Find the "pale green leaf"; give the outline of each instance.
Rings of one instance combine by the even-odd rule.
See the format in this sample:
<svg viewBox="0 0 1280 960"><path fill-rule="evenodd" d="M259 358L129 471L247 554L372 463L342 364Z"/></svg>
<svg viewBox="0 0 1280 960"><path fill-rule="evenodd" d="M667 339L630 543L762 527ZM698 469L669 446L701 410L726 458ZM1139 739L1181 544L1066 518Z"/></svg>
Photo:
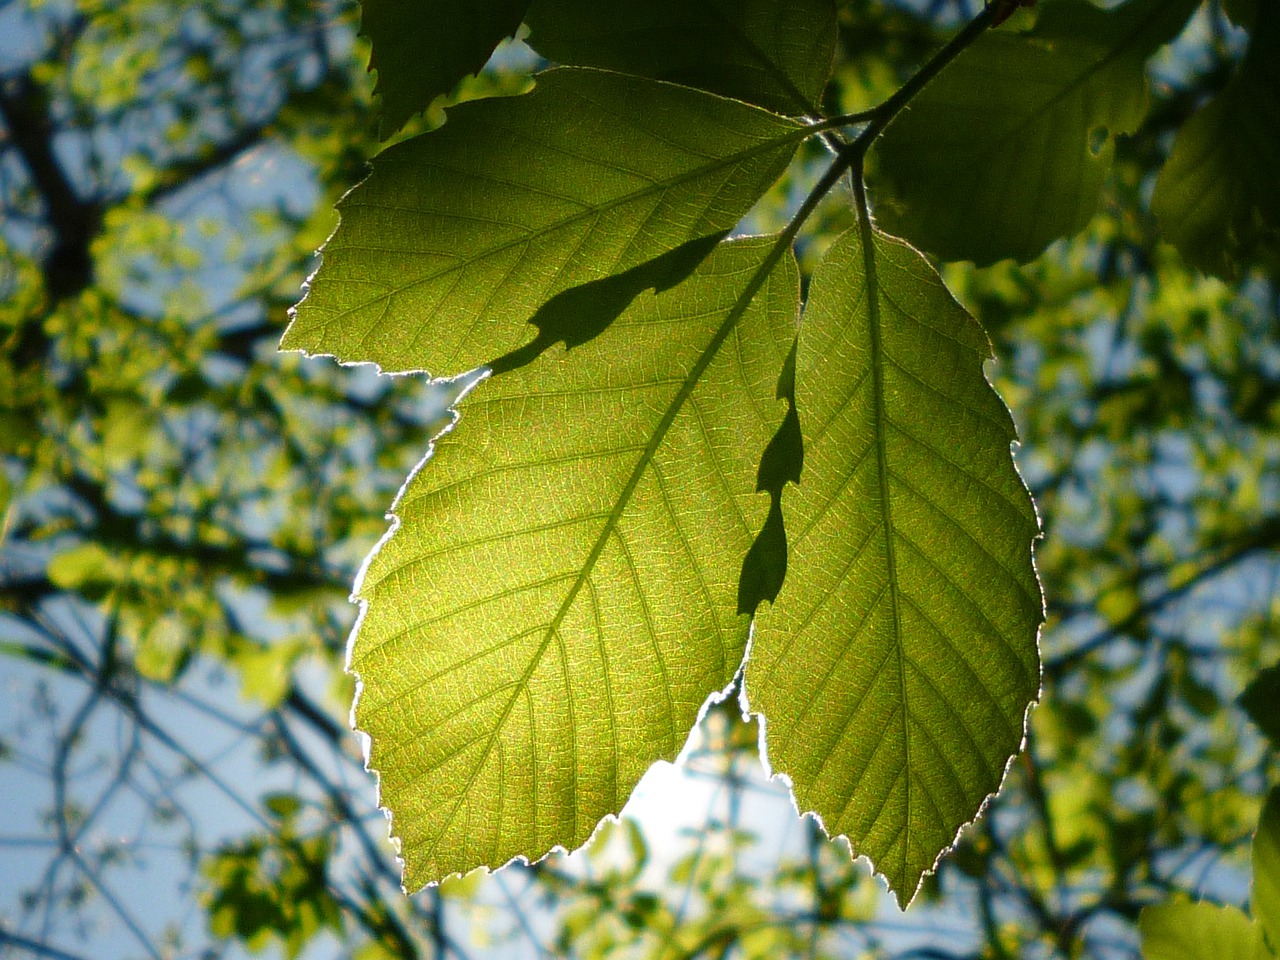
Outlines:
<svg viewBox="0 0 1280 960"><path fill-rule="evenodd" d="M1260 925L1273 951L1280 956L1280 787L1272 789L1264 806L1252 846L1253 876L1251 895L1251 907L1254 918ZM1273 702L1273 710L1280 710L1280 701Z"/></svg>
<svg viewBox="0 0 1280 960"><path fill-rule="evenodd" d="M1143 908L1139 922L1144 960L1262 960L1266 953L1258 927L1237 908L1206 903L1170 903Z"/></svg>
<svg viewBox="0 0 1280 960"><path fill-rule="evenodd" d="M372 43L370 68L377 71L377 91L382 97L381 133L384 139L402 127L412 116L425 110L437 96L450 92L460 80L482 68L501 40L517 32L530 0L361 0L362 18L361 32Z"/></svg>
<svg viewBox="0 0 1280 960"><path fill-rule="evenodd" d="M814 277L798 343L796 397L804 445L804 470L798 487L787 487L782 503L790 543L787 581L772 608L760 614L745 677L750 708L764 715L768 759L774 771L789 776L801 811L818 813L830 835L847 835L855 853L866 854L903 899L909 899L942 851L994 790L1022 740L1025 714L1039 687L1037 636L1043 606L1030 552L1038 527L1033 505L1010 459L1014 429L1009 413L982 374L991 349L983 330L951 297L925 259L903 242L878 234L869 256L856 230L837 241Z"/></svg>
<svg viewBox="0 0 1280 960"><path fill-rule="evenodd" d="M522 344L534 313L556 294L585 283L637 269L677 250L702 254L716 238L731 229L784 168L808 128L754 107L703 92L642 78L588 69L564 68L543 74L531 95L466 103L452 110L443 129L394 145L374 160L372 176L341 201L342 224L324 249L322 264L282 341L282 348L334 355L345 361L373 361L389 371L428 370L437 375L464 372ZM675 282L698 258L691 255L677 264L675 275L632 278L649 285Z"/></svg>
<svg viewBox="0 0 1280 960"><path fill-rule="evenodd" d="M1175 36L1199 0L1133 0L1113 12L1103 11L1087 0L1046 1L1036 27L1028 33L997 31L982 36L933 81L887 129L874 148L876 213L882 226L942 258L987 264L1009 257L1024 261L1034 258L1054 239L1080 231L1094 215L1113 156L1115 135L1134 131L1146 113L1145 58Z"/></svg>
<svg viewBox="0 0 1280 960"><path fill-rule="evenodd" d="M122 573L120 558L97 543L85 543L54 555L49 561L46 573L51 583L64 590L81 591L90 590L96 595L115 583Z"/></svg>
<svg viewBox="0 0 1280 960"><path fill-rule="evenodd" d="M836 10L834 0L648 0L642 3L608 4L592 0L533 0L526 19L531 29L530 45L553 61L617 70L693 86L788 114L815 113L830 74L837 32Z"/></svg>
<svg viewBox="0 0 1280 960"><path fill-rule="evenodd" d="M740 561L764 515L764 499L753 492L757 461L782 414L773 386L795 329L799 281L789 253L770 238L724 242L684 283L656 294L644 293L602 334L564 353L558 348L503 364L510 371L481 382L461 404L458 428L444 436L393 507L398 525L367 565L357 592L366 605L348 663L361 682L355 721L371 737L370 766L380 773L381 801L392 813L410 890L455 872L582 844L603 815L617 813L647 766L678 753L706 697L727 684L740 664L749 622L735 604Z"/></svg>
<svg viewBox="0 0 1280 960"><path fill-rule="evenodd" d="M1257 256L1280 264L1280 124L1280 6L1272 2L1259 10L1249 48L1237 74L1225 89L1180 128L1170 158L1159 174L1151 204L1165 238L1175 245L1190 265L1232 279Z"/></svg>

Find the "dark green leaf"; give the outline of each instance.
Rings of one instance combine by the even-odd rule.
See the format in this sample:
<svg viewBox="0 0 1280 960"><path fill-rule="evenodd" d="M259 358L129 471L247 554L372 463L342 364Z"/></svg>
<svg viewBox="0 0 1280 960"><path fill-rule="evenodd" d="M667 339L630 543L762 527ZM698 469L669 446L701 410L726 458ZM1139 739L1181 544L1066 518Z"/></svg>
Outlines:
<svg viewBox="0 0 1280 960"><path fill-rule="evenodd" d="M1046 2L1031 33L995 32L984 35L928 86L887 129L874 150L876 213L882 226L942 258L988 264L1004 258L1033 259L1054 239L1080 231L1095 213L1114 151L1114 136L1136 130L1146 111L1145 60L1179 31L1199 0L1134 0L1113 11L1103 11L1087 0Z"/></svg>
<svg viewBox="0 0 1280 960"><path fill-rule="evenodd" d="M501 40L517 32L530 0L362 0L362 33L369 38L372 48L370 67L378 73L376 91L382 96L381 135L385 139L402 127L412 116L425 110L437 96L450 92L461 79L481 69Z"/></svg>
<svg viewBox="0 0 1280 960"><path fill-rule="evenodd" d="M1241 696L1240 702L1253 721L1270 740L1273 749L1280 751L1280 663L1260 671Z"/></svg>
<svg viewBox="0 0 1280 960"><path fill-rule="evenodd" d="M837 32L835 3L830 0L648 0L638 3L612 4L589 0L534 0L529 9L530 45L550 59L562 63L600 67L676 82L754 103L785 114L815 113L830 73Z"/></svg>
<svg viewBox="0 0 1280 960"><path fill-rule="evenodd" d="M1269 3L1259 9L1250 45L1239 71L1227 87L1179 130L1171 156L1159 176L1151 204L1165 238L1175 245L1190 265L1231 279L1258 258L1280 268L1280 58L1280 5Z"/></svg>

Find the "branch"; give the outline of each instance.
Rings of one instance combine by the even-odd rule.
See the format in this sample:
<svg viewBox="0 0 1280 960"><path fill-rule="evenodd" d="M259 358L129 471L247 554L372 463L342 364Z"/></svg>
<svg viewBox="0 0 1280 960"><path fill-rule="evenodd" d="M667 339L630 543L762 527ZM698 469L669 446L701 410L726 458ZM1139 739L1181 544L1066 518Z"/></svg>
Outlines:
<svg viewBox="0 0 1280 960"><path fill-rule="evenodd" d="M7 130L7 138L15 148L44 203L49 223L55 235L54 246L44 266L46 288L51 299L57 301L78 293L93 283L93 265L89 246L101 230L103 210L97 203L82 199L53 149L54 128L49 116L46 92L26 73L6 83L0 81L0 116Z"/></svg>
<svg viewBox="0 0 1280 960"><path fill-rule="evenodd" d="M156 183L139 194L144 203L153 204L175 193L192 182L222 170L269 140L275 127L268 123L247 127L232 138L221 143L211 145L193 156L175 162L159 173Z"/></svg>
<svg viewBox="0 0 1280 960"><path fill-rule="evenodd" d="M1181 598L1203 583L1255 554L1273 549L1280 533L1279 522L1274 519L1263 524L1255 534L1226 548L1220 556L1205 565L1192 576L1175 586L1167 586L1141 603L1130 613L1117 622L1102 628L1070 650L1044 662L1045 676L1054 676L1077 665L1082 659L1111 642L1169 604Z"/></svg>
<svg viewBox="0 0 1280 960"><path fill-rule="evenodd" d="M13 947L17 949L26 951L36 956L48 958L52 960L86 960L86 958L70 953L58 948L0 928L0 946Z"/></svg>

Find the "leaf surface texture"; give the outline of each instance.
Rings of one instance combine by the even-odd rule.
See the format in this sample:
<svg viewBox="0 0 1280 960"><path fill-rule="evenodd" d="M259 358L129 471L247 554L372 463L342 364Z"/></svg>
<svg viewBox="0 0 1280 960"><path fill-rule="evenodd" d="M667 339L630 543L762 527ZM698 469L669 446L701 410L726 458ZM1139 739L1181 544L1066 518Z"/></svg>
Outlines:
<svg viewBox="0 0 1280 960"><path fill-rule="evenodd" d="M456 872L582 844L603 816L617 813L649 764L676 757L706 697L727 685L741 662L749 619L736 611L738 568L767 506L753 491L757 461L783 413L773 387L794 334L800 285L791 255L768 238L726 242L681 284L660 293L642 293L607 331L565 354L558 347L479 385L462 403L459 427L444 436L393 507L399 524L368 564L357 594L366 605L348 663L362 683L355 723L371 736L370 766L380 774L381 802L392 812L409 890Z"/></svg>
<svg viewBox="0 0 1280 960"><path fill-rule="evenodd" d="M1022 739L1025 714L1040 685L1036 635L1043 608L1030 550L1038 525L1032 502L1010 459L1014 428L1008 412L983 375L982 364L992 353L984 332L951 297L924 258L903 242L878 234L869 253L857 229L838 240L814 276L797 346L796 400L804 446L804 467L798 487L787 487L782 501L789 542L787 581L773 607L761 611L745 673L749 708L764 715L768 758L773 771L790 777L800 810L819 814L829 834L848 836L855 854L867 854L903 900L910 899L924 874L995 789Z"/></svg>
<svg viewBox="0 0 1280 960"><path fill-rule="evenodd" d="M535 312L561 291L636 269L670 252L728 232L781 173L806 131L805 126L751 106L675 85L596 70L565 68L544 73L530 95L466 103L452 110L444 127L388 148L374 162L371 177L340 202L341 225L323 250L323 262L282 341L282 347L377 363L385 370L454 374L474 368L522 344Z"/></svg>

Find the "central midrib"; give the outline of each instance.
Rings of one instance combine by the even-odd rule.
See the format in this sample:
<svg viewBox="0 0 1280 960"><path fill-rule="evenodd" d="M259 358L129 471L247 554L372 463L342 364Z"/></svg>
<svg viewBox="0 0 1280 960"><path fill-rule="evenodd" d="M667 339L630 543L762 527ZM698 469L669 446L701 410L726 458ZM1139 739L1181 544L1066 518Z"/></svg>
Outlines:
<svg viewBox="0 0 1280 960"><path fill-rule="evenodd" d="M863 258L870 346L875 439L881 516L886 550L887 584L893 627L893 640L902 700L901 715L906 793L905 801L906 813L903 829L902 878L905 878L910 849L910 832L912 779L909 718L907 699L906 656L903 648L901 611L890 490L890 475L885 426L887 419L884 391L884 357L881 323L880 296L874 243L875 236L864 198L860 192L859 227Z"/></svg>
<svg viewBox="0 0 1280 960"><path fill-rule="evenodd" d="M514 685L515 690L497 720L471 776L441 829L442 835L456 815L463 799L484 767L522 691L528 684L581 590L585 586L609 539L613 534L637 486L652 462L667 433L708 367L790 244L791 237L785 231L775 242L696 361L668 406L610 511L592 548L551 621L529 663ZM575 815L578 799L575 795Z"/></svg>

